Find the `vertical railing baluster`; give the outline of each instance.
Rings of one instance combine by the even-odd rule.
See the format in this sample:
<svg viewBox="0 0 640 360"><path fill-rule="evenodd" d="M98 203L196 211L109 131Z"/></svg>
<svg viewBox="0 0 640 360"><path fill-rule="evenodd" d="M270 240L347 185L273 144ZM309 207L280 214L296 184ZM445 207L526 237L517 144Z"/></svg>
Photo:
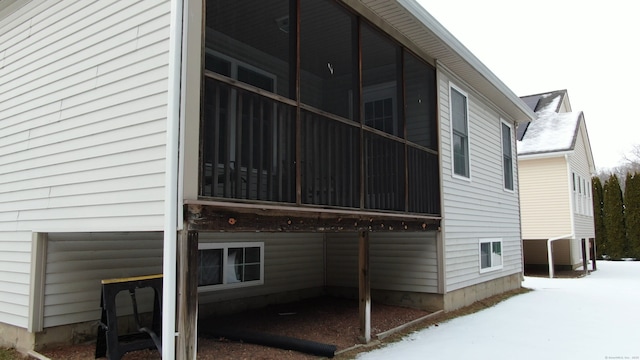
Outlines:
<svg viewBox="0 0 640 360"><path fill-rule="evenodd" d="M241 172L242 166L241 159L242 161L242 138L243 108L243 100L244 96L243 92L238 91L238 95L236 123L236 147L235 162L234 166L235 170L235 188L233 191L233 196L237 198L241 198L242 186L241 182L242 180L242 176Z"/></svg>
<svg viewBox="0 0 640 360"><path fill-rule="evenodd" d="M264 146L264 140L265 132L264 125L267 120L265 117L264 106L266 101L259 101L259 138L258 149L259 155L257 161L258 161L257 172L257 184L256 199L263 200L266 198L262 192L262 188L264 184L263 176L264 168L264 160L265 154L272 157L272 149L266 149Z"/></svg>
<svg viewBox="0 0 640 360"><path fill-rule="evenodd" d="M247 151L248 161L246 165L247 172L246 179L246 188L245 199L252 199L251 192L252 183L253 175L253 161L254 139L254 125L253 127L254 119L254 103L256 96L252 94L249 98L249 102L248 127L248 136L245 140L245 144L243 144L244 150Z"/></svg>
<svg viewBox="0 0 640 360"><path fill-rule="evenodd" d="M233 98L237 95L237 91L233 90L228 92L228 98L226 121L226 136L224 140L225 153L224 176L224 197L229 198L231 197L231 165L232 135L232 123L236 120L231 118L231 113L235 99Z"/></svg>
<svg viewBox="0 0 640 360"><path fill-rule="evenodd" d="M208 134L211 138L212 141L210 141L213 158L211 161L212 172L211 187L210 196L217 196L219 170L218 165L220 161L220 127L221 105L221 86L216 82L215 84L214 109L214 126L213 133Z"/></svg>

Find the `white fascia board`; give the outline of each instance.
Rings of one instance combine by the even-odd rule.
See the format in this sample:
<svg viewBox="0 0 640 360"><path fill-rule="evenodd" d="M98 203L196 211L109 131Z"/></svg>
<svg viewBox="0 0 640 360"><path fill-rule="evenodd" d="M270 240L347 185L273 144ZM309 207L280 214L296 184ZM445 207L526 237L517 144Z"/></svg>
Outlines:
<svg viewBox="0 0 640 360"><path fill-rule="evenodd" d="M535 120L535 113L508 87L491 71L470 51L415 0L397 0L397 2L414 16L447 47L463 61L471 67L518 109L521 115L531 120ZM441 58L437 60L442 62L456 73L456 66L448 63L446 59Z"/></svg>
<svg viewBox="0 0 640 360"><path fill-rule="evenodd" d="M551 152L537 153L527 154L521 155L519 153L517 157L519 161L520 160L539 159L545 158L564 157L564 156L573 154L574 150L571 150L567 151Z"/></svg>

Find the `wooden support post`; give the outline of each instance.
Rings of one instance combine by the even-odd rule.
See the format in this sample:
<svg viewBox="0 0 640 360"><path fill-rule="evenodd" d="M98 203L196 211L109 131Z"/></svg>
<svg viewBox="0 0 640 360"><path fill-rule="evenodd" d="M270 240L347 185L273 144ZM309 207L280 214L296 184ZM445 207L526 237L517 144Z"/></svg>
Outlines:
<svg viewBox="0 0 640 360"><path fill-rule="evenodd" d="M583 238L581 240L581 247L583 263L583 270L585 275L588 275L588 266L587 249L587 245L586 240L587 239Z"/></svg>
<svg viewBox="0 0 640 360"><path fill-rule="evenodd" d="M197 338L198 302L197 284L198 258L198 232L184 230L180 232L178 247L178 268L177 285L178 291L177 298L178 304L177 321L178 335L176 349L176 359L181 360L196 360Z"/></svg>
<svg viewBox="0 0 640 360"><path fill-rule="evenodd" d="M547 240L547 250L548 258L549 274L549 278L553 278L554 276L553 251L552 240L552 239L548 239L550 240Z"/></svg>
<svg viewBox="0 0 640 360"><path fill-rule="evenodd" d="M369 231L359 231L359 304L360 326L360 336L362 342L367 343L371 341L371 308L370 285L369 260Z"/></svg>
<svg viewBox="0 0 640 360"><path fill-rule="evenodd" d="M591 238L589 239L590 245L590 249L592 264L592 271L596 271L597 270L596 263L597 251L596 247L596 243L595 238Z"/></svg>

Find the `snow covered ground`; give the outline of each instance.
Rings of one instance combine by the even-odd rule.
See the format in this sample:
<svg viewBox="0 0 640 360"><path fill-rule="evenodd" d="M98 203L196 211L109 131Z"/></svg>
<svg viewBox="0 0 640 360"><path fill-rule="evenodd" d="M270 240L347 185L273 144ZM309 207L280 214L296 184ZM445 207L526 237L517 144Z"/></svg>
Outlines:
<svg viewBox="0 0 640 360"><path fill-rule="evenodd" d="M640 262L616 262L602 261L597 263L598 270L587 277L576 279L555 279L526 277L523 286L535 290L526 294L515 296L491 308L446 322L411 334L398 343L358 356L357 360L401 359L536 359L640 359Z"/></svg>

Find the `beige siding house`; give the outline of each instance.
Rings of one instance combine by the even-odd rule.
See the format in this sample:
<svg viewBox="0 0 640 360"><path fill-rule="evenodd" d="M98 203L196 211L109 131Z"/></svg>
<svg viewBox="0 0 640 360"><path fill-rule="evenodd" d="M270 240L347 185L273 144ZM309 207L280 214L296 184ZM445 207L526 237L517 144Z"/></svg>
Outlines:
<svg viewBox="0 0 640 360"><path fill-rule="evenodd" d="M520 174L520 187L522 228L525 267L538 268L549 268L549 258L556 268L575 269L583 265L583 261L589 261L594 245L594 228L591 177L596 173L583 112L572 112L566 90L522 97L524 101L536 112L537 118L530 123L520 124L518 128L518 159ZM550 258L549 248L553 254Z"/></svg>
<svg viewBox="0 0 640 360"><path fill-rule="evenodd" d="M95 336L101 313L101 280L163 273L163 358L195 358L196 312L201 316L321 295L344 296L413 306L433 311L455 309L495 294L519 287L522 276L519 167L516 161L516 124L534 119L534 112L414 0L279 0L252 2L207 0L81 1L7 1L0 1L0 345L34 350L51 343L82 341ZM360 309L362 339L371 339L370 306ZM588 177L589 163L577 161L563 171ZM119 315L133 312L125 296L117 301ZM140 294L141 311L150 310L151 293ZM584 226L577 216L572 226Z"/></svg>

